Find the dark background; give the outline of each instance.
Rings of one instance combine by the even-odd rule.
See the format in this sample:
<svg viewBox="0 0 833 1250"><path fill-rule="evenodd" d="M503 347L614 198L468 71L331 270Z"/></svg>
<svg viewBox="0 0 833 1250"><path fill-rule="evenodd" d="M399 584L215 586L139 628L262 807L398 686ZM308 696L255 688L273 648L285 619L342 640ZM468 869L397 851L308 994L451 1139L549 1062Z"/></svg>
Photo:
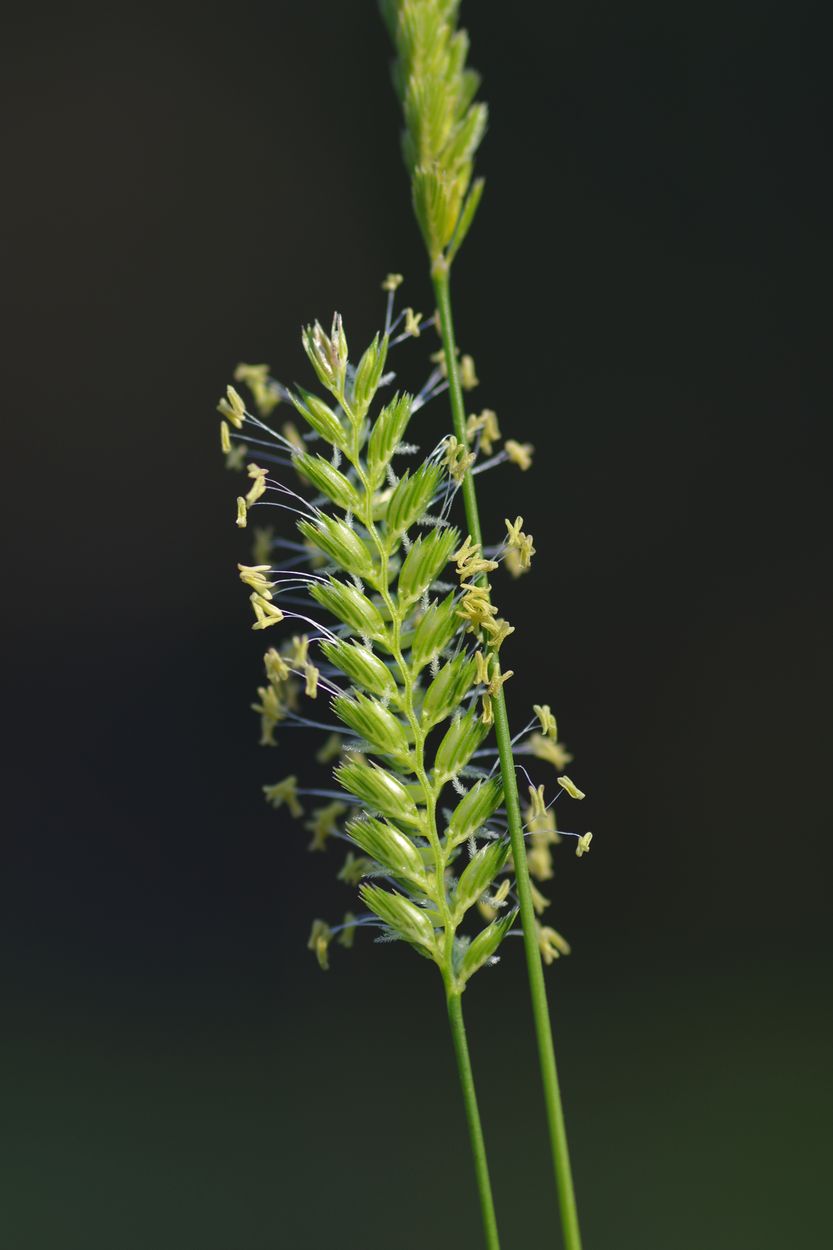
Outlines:
<svg viewBox="0 0 833 1250"><path fill-rule="evenodd" d="M251 702L263 650L233 566L249 549L232 522L237 482L222 470L214 405L237 360L268 361L285 380L304 376L299 324L340 307L356 347L379 326L384 272L405 272L407 300L429 313L430 293L401 163L386 41L371 0L212 7L30 6L4 39L4 461L6 747L2 860L3 1086L0 1242L11 1250L257 1250L275 1247L478 1247L481 1234L438 977L408 951L361 942L322 976L304 946L312 916L337 917L351 899L332 879L338 857L307 857L303 832L263 805L258 787L288 771L288 761L259 749ZM539 550L532 576L498 590L512 622L510 714L518 725L534 700L552 702L587 797L580 818L596 832L589 858L560 854L552 915L575 949L548 974L587 1247L718 1249L830 1246L828 811L830 586L824 533L830 322L829 48L818 7L807 4L469 4L463 7L493 118L478 164L489 180L482 211L455 271L458 331L483 380L473 402L497 409L505 432L536 443L535 471L497 470L482 490L490 530L522 511ZM558 1245L520 944L465 996L506 1248ZM283 736L290 763L310 746ZM425 345L408 348L416 385Z"/></svg>

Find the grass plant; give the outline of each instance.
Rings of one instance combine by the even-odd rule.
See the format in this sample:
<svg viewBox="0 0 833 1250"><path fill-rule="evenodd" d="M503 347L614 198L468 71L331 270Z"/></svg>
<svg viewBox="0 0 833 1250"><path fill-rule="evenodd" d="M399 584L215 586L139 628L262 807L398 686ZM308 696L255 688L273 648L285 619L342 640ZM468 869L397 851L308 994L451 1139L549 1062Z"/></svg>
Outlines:
<svg viewBox="0 0 833 1250"><path fill-rule="evenodd" d="M254 510L276 509L276 524L253 527L252 563L237 566L251 599L254 631L278 630L280 641L267 649L257 703L263 746L277 746L276 730L317 729L324 735L316 760L333 778L309 787L291 775L263 787L267 802L306 823L315 852L340 843L346 848L337 875L359 898L338 924L315 919L308 944L326 970L334 943L348 948L360 932L407 944L440 973L468 1123L486 1244L498 1250L499 1236L463 1012L462 995L474 974L497 962L503 941L517 932L523 938L565 1247L578 1250L581 1245L542 965L570 952L566 940L541 919L549 903L539 887L553 876L553 848L568 837L580 857L589 849L591 834L558 831L553 804L558 797L585 798L564 770L570 761L548 704L512 736L503 688L512 676L500 657L513 628L499 610L490 578L502 567L515 578L529 571L536 550L520 516L482 529L475 480L480 471L506 464L525 473L532 465L533 447L502 435L494 411L467 412L466 396L478 383L473 359L457 352L452 309L450 271L482 201L483 181L473 177L474 156L486 129L487 107L477 100L479 76L467 66L468 37L458 24L457 0L383 0L381 6L396 52L393 77L404 115L403 149L416 216L425 244L436 310L426 321L411 308L397 308L401 275L387 275L384 325L358 357L351 355L342 318L336 313L327 331L317 322L304 328L301 340L318 388L283 385L266 365L238 365L233 384L220 402L221 442L228 466L246 475L247 487L237 500L236 525L248 529ZM434 332L440 341L424 384L415 394L395 389L394 350ZM445 394L450 402L451 430L425 454L417 443L420 410ZM522 763L523 756L556 768L556 784L550 801ZM517 775L527 789L523 810Z"/></svg>

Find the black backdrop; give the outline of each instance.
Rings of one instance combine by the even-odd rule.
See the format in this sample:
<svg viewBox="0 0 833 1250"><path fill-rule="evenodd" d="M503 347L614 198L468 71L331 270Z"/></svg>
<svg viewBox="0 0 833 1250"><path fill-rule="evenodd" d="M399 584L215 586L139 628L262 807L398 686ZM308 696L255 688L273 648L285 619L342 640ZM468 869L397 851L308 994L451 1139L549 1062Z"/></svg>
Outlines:
<svg viewBox="0 0 833 1250"><path fill-rule="evenodd" d="M31 6L4 40L5 123L5 707L2 953L5 981L2 1237L11 1250L262 1250L276 1246L478 1246L480 1233L437 977L406 950L361 943L322 977L304 947L312 915L337 916L349 902L328 858L307 856L298 828L263 807L258 786L305 762L309 743L285 738L283 761L257 748L251 702L261 649L233 565L247 551L231 520L237 485L221 468L213 406L237 359L266 360L286 379L302 376L299 324L340 307L356 344L378 327L383 273L403 270L410 302L430 312L425 266L409 211L384 34L370 1L204 7ZM537 445L534 472L497 471L484 485L484 513L495 521L522 511L539 552L532 576L500 592L517 632L507 645L512 720L543 698L553 703L587 798L593 854L560 859L553 917L575 948L549 975L587 1247L776 1247L829 1244L831 1223L820 1186L829 1169L827 783L830 595L824 522L831 270L827 45L816 5L505 5L469 2L465 14L493 118L479 163L489 182L481 214L455 272L460 340L479 362L478 404L495 407L506 430ZM507 1247L557 1244L519 947L465 996Z"/></svg>

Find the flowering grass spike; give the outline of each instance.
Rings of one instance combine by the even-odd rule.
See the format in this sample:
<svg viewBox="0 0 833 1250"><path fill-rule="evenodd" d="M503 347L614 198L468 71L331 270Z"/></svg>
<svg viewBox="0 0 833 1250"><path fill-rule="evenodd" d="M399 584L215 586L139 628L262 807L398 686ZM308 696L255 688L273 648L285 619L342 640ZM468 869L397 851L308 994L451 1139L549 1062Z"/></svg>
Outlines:
<svg viewBox="0 0 833 1250"><path fill-rule="evenodd" d="M239 578L249 591L255 631L283 623L305 630L264 653L266 684L258 690L263 744L276 746L275 729L321 727L337 760L333 775L344 794L308 811L309 798L293 776L264 787L267 800L305 822L314 835L310 848L323 851L329 838L344 844L366 913L345 923L352 928L377 927L386 938L402 940L438 965L448 993L459 993L476 970L493 961L517 914L500 776L488 745L492 700L510 676L495 661L511 629L473 577L496 570L509 552L528 543L519 517L491 559L450 521L459 480L450 462L448 437L419 466L401 468L416 398L404 393L384 394L392 376L384 374L395 326L392 303L387 327L352 366L343 323L337 315L328 335L317 322L302 333L304 349L326 396L298 387L290 392L262 371L241 365L236 372L252 390L254 413L232 387L218 406L263 465L248 461L249 492L241 498L246 517L254 507L276 507L294 514L298 539L268 533L269 562L238 565ZM308 428L305 435L289 437L258 416L258 393L265 393L270 413L281 398L291 403ZM316 920L310 944L323 967L327 946L346 928ZM302 704L324 694L327 720L304 714ZM518 743L531 743L536 716ZM472 920L488 920L472 935ZM530 860L537 854L530 826ZM260 530L260 556L267 553Z"/></svg>

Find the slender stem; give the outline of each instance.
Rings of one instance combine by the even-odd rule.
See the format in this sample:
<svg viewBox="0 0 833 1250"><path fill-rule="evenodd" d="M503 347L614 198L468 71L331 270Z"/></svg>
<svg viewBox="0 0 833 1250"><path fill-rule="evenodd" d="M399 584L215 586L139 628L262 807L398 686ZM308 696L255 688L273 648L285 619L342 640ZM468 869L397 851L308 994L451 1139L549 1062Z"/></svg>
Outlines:
<svg viewBox="0 0 833 1250"><path fill-rule="evenodd" d="M499 1239L487 1159L464 1023L460 994L452 991L447 994L448 1013L469 1130L471 1145L480 1200L487 1250L499 1250Z"/></svg>
<svg viewBox="0 0 833 1250"><path fill-rule="evenodd" d="M495 726L522 925L533 1015L550 1137L553 1163L566 1250L582 1250L578 1219L541 957L537 942L536 926L509 725L502 685L493 700ZM433 279L448 377L453 426L457 440L466 445L466 422L453 325L448 270L434 273ZM474 478L466 471L462 486L467 524L473 541L483 546Z"/></svg>

